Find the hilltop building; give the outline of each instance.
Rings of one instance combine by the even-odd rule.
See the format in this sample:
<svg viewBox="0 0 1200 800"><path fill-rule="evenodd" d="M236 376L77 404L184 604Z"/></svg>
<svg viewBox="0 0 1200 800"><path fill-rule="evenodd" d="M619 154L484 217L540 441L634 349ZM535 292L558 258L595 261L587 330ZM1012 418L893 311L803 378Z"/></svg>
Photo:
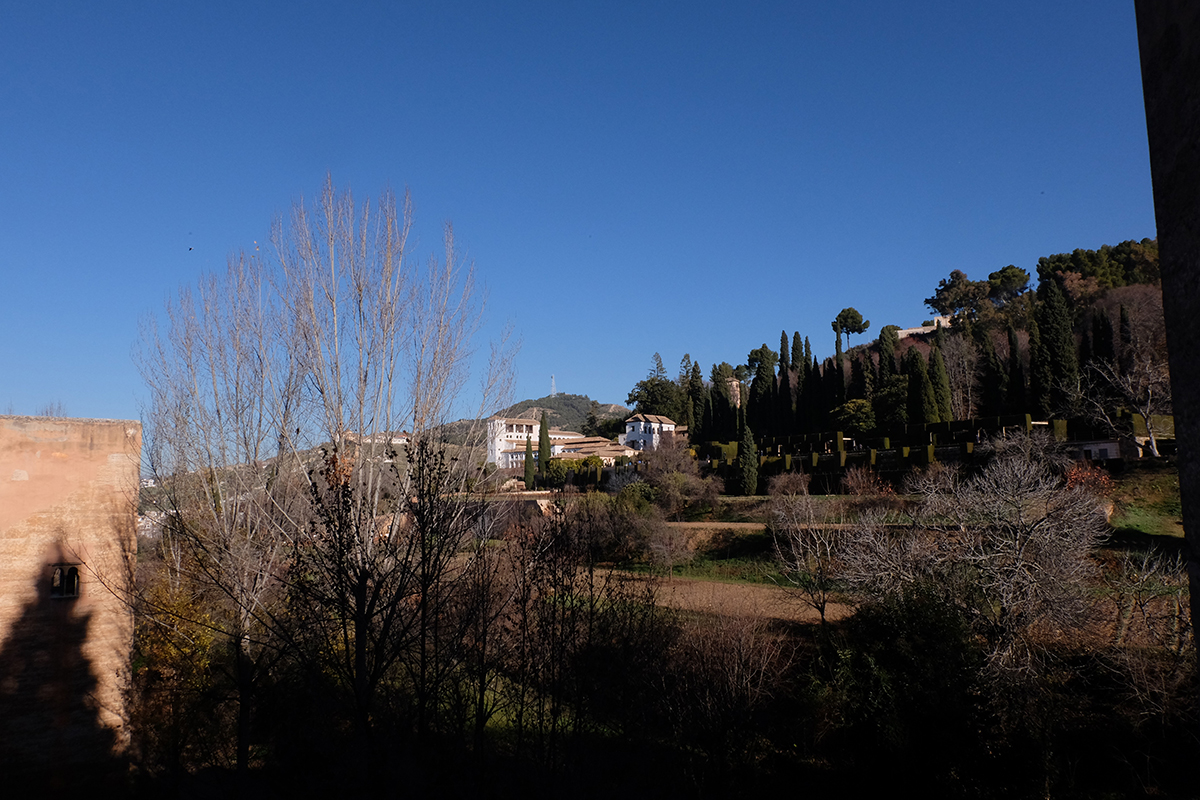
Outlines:
<svg viewBox="0 0 1200 800"><path fill-rule="evenodd" d="M526 438L530 439L535 457L537 452L540 435L540 423L536 420L520 418L505 418L495 417L488 420L487 437L488 454L487 461L503 469L523 467ZM553 454L556 446L570 440L584 439L583 434L551 428L549 434Z"/></svg>
<svg viewBox="0 0 1200 800"><path fill-rule="evenodd" d="M677 428L675 421L660 415L636 414L626 420L626 432L618 438L618 443L637 450L652 450L657 448L665 435L674 436Z"/></svg>

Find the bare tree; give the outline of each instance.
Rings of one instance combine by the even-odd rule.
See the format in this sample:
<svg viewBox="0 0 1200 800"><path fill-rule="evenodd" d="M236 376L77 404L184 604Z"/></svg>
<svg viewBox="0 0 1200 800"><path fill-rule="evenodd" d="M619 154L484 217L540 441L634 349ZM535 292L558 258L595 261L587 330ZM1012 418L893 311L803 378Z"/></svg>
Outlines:
<svg viewBox="0 0 1200 800"><path fill-rule="evenodd" d="M969 419L974 413L977 400L978 367L978 351L970 337L964 334L946 336L942 351L951 389L951 407L955 419Z"/></svg>
<svg viewBox="0 0 1200 800"><path fill-rule="evenodd" d="M909 584L926 583L936 587L960 609L987 644L987 659L992 675L1010 677L1037 672L1048 641L1077 624L1084 607L1082 587L1095 568L1090 556L1105 528L1100 500L1083 487L1069 488L1061 475L1065 462L1053 443L1038 437L1019 435L993 441L989 461L977 474L969 477L948 469L930 469L911 478L908 489L920 498L913 509L911 530L888 530L870 516L858 524L842 550L841 563L846 582L872 596L897 593Z"/></svg>
<svg viewBox="0 0 1200 800"><path fill-rule="evenodd" d="M806 491L774 496L771 501L771 529L774 540L776 558L784 578L805 604L817 611L823 625L826 620L826 610L832 600L841 560L839 533L819 517L811 496Z"/></svg>
<svg viewBox="0 0 1200 800"><path fill-rule="evenodd" d="M355 729L366 736L381 687L403 669L416 679L415 724L427 724L446 662L442 623L451 611L449 584L463 580L472 562L459 557L459 549L478 535L481 509L462 494L476 481L474 459L451 459L435 440L435 426L449 420L464 386L480 311L470 269L462 267L447 225L444 256L419 269L407 250L412 204L385 193L377 204L356 204L349 192L337 193L329 179L314 206L300 202L273 228L273 255L238 255L223 278L209 277L168 307L165 334L150 322L143 336L140 363L152 395L147 414L147 459L163 490L169 533L163 540L183 555L175 561L226 598L230 612L221 630L236 643L248 668L243 705L249 714L255 653L283 649L323 674L337 676L350 695ZM480 392L480 410L493 407L506 391L511 352L503 344L495 350ZM239 767L246 765L248 717L239 729Z"/></svg>
<svg viewBox="0 0 1200 800"><path fill-rule="evenodd" d="M953 578L962 581L957 592L960 604L989 643L988 664L996 674L1016 674L1037 669L1045 642L1054 637L1056 632L1073 627L1084 607L1082 589L1085 580L1095 569L1090 556L1104 531L1104 516L1099 499L1082 487L1068 489L1061 475L1064 456L1048 440L1023 434L994 440L991 460L977 476L950 485L947 510L961 545L953 555Z"/></svg>

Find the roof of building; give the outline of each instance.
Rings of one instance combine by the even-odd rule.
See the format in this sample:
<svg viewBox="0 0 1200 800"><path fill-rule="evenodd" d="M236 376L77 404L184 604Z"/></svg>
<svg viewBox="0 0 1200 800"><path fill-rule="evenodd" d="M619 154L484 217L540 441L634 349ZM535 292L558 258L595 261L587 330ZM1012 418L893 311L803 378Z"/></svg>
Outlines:
<svg viewBox="0 0 1200 800"><path fill-rule="evenodd" d="M627 418L625 422L640 421L673 426L677 423L667 417L659 415L641 414L639 413Z"/></svg>

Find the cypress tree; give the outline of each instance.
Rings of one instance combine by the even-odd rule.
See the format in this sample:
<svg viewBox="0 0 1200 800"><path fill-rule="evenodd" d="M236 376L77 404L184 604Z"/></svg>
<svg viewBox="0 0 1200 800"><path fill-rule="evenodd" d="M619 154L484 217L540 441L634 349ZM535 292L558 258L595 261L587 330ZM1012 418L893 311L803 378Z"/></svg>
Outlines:
<svg viewBox="0 0 1200 800"><path fill-rule="evenodd" d="M997 416L1005 413L1006 403L1006 388L1008 381L1007 371L996 352L990 333L983 329L980 336L982 353L979 361L980 391L979 413L986 416Z"/></svg>
<svg viewBox="0 0 1200 800"><path fill-rule="evenodd" d="M951 393L948 375L940 347L935 346L931 352L929 376L931 382L939 417L938 421L949 422L953 420L953 413L951 403ZM940 325L937 330L941 331Z"/></svg>
<svg viewBox="0 0 1200 800"><path fill-rule="evenodd" d="M1129 370L1132 350L1133 334L1131 317L1126 307L1121 304L1119 319L1119 334L1120 344L1118 352L1122 372Z"/></svg>
<svg viewBox="0 0 1200 800"><path fill-rule="evenodd" d="M703 435L707 437L706 441L716 441L717 437L715 436L716 426L714 421L713 402L713 394L710 390L705 396L703 416L703 422L701 431Z"/></svg>
<svg viewBox="0 0 1200 800"><path fill-rule="evenodd" d="M738 449L737 470L740 483L741 494L749 496L757 493L758 473L758 455L752 431L748 425L744 427L742 439Z"/></svg>
<svg viewBox="0 0 1200 800"><path fill-rule="evenodd" d="M542 411L540 418L539 431L538 460L538 475L544 482L546 475L546 466L551 456L551 449L549 429L546 412Z"/></svg>
<svg viewBox="0 0 1200 800"><path fill-rule="evenodd" d="M793 432L795 415L790 369L781 369L777 389L775 418L777 435L789 435Z"/></svg>
<svg viewBox="0 0 1200 800"><path fill-rule="evenodd" d="M693 443L701 441L707 429L706 409L707 391L704 385L701 369L698 362L693 362L691 369L691 373L688 380L688 400L692 409L693 428L689 428L689 438Z"/></svg>
<svg viewBox="0 0 1200 800"><path fill-rule="evenodd" d="M880 385L889 377L898 374L896 359L896 350L898 342L897 332L898 328L893 325L886 325L880 331L878 342L880 354L879 371Z"/></svg>
<svg viewBox="0 0 1200 800"><path fill-rule="evenodd" d="M535 477L535 468L533 455L531 438L527 435L525 445L524 474L525 486L527 490L533 489Z"/></svg>
<svg viewBox="0 0 1200 800"><path fill-rule="evenodd" d="M808 371L806 374L806 379L810 373L811 375L811 366L817 364L813 356L808 336L804 337L804 361L805 367Z"/></svg>
<svg viewBox="0 0 1200 800"><path fill-rule="evenodd" d="M779 359L779 366L781 374L791 368L789 359L790 353L786 331L781 331L781 339Z"/></svg>
<svg viewBox="0 0 1200 800"><path fill-rule="evenodd" d="M868 353L863 350L851 362L851 371L850 384L847 396L848 399L861 399L869 401L874 395L875 378L872 362Z"/></svg>
<svg viewBox="0 0 1200 800"><path fill-rule="evenodd" d="M1092 324L1092 351L1093 359L1102 362L1111 362L1115 359L1114 334L1111 318L1106 311L1098 311L1093 315Z"/></svg>
<svg viewBox="0 0 1200 800"><path fill-rule="evenodd" d="M748 357L748 365L754 369L754 376L751 383L748 401L745 403L747 423L765 435L772 435L775 406L775 368L776 354L764 343L761 347L751 351Z"/></svg>
<svg viewBox="0 0 1200 800"><path fill-rule="evenodd" d="M1008 376L1005 395L1005 409L1007 413L1013 414L1025 413L1027 405L1025 374L1021 359L1019 338L1016 329L1010 325L1008 329L1009 355L1008 368Z"/></svg>
<svg viewBox="0 0 1200 800"><path fill-rule="evenodd" d="M1054 377L1049 365L1049 357L1043 345L1036 313L1029 321L1029 382L1027 396L1027 404L1033 416L1037 419L1047 419L1050 415L1049 411L1051 402L1049 393Z"/></svg>
<svg viewBox="0 0 1200 800"><path fill-rule="evenodd" d="M836 381L833 385L834 390L826 409L831 409L845 402L845 381L844 361L841 343L842 328L840 320L835 319L832 324L836 336L835 345L835 355L833 364Z"/></svg>
<svg viewBox="0 0 1200 800"><path fill-rule="evenodd" d="M793 367L798 370L803 370L805 362L803 344L798 331L793 333L791 348L791 357L790 362Z"/></svg>
<svg viewBox="0 0 1200 800"><path fill-rule="evenodd" d="M880 382L872 402L877 429L884 432L894 431L908 422L907 401L909 379L905 375L889 375Z"/></svg>
<svg viewBox="0 0 1200 800"><path fill-rule="evenodd" d="M1079 382L1078 359L1072 326L1071 314L1061 290L1054 279L1043 281L1039 291L1037 318L1041 347L1046 359L1046 367L1050 380L1044 387L1046 402L1045 410L1051 414L1063 414L1068 416L1073 413L1074 391Z"/></svg>
<svg viewBox="0 0 1200 800"><path fill-rule="evenodd" d="M908 378L908 417L910 424L931 423L938 422L939 413L932 383L930 379L925 359L915 347L910 347L906 353L904 361Z"/></svg>

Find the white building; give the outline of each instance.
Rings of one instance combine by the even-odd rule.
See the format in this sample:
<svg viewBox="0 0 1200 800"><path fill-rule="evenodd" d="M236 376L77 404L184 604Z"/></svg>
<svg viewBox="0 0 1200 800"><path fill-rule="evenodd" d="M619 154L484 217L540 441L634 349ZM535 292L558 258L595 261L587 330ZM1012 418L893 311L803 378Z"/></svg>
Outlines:
<svg viewBox="0 0 1200 800"><path fill-rule="evenodd" d="M540 424L537 420L518 418L497 418L489 419L487 434L488 452L487 461L501 468L518 468L524 465L525 442L528 437L536 458L540 434ZM556 449L555 445L571 440L584 438L581 433L560 430L551 428L549 432L552 454Z"/></svg>
<svg viewBox="0 0 1200 800"><path fill-rule="evenodd" d="M628 447L639 450L652 450L658 447L664 434L669 434L673 436L676 430L676 422L664 416L656 415L636 414L626 420L626 433L618 437L618 442Z"/></svg>

